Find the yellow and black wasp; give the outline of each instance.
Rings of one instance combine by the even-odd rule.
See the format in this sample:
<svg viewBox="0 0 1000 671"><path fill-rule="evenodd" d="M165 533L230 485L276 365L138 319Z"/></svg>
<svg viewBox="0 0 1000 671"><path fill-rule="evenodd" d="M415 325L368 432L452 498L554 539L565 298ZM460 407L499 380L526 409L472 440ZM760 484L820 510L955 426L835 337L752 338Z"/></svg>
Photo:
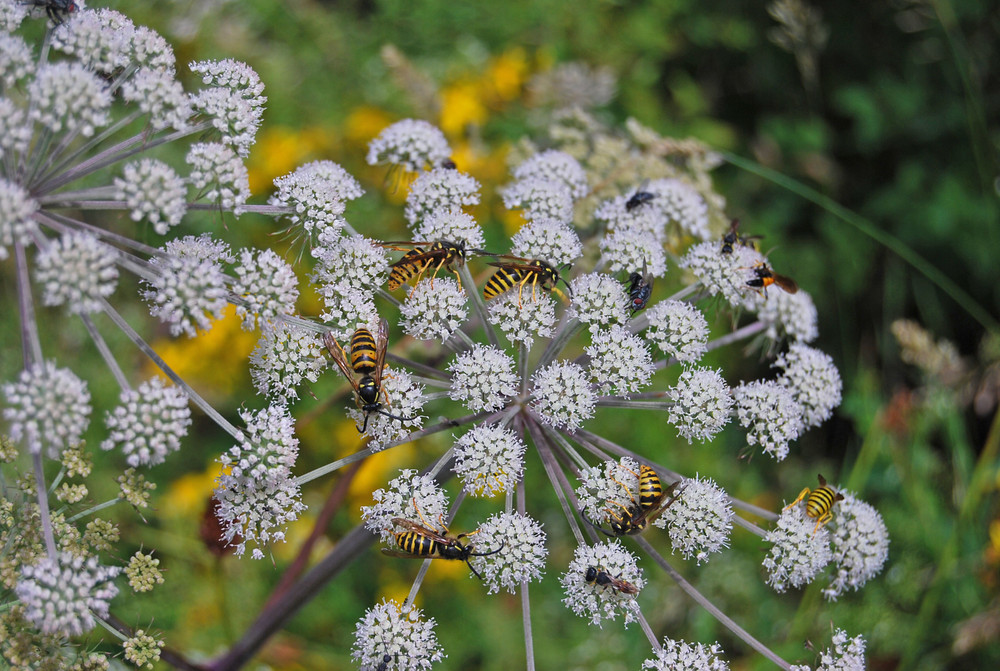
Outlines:
<svg viewBox="0 0 1000 671"><path fill-rule="evenodd" d="M824 477L819 473L818 478L820 486L815 489L805 487L794 501L786 506L783 511L795 506L806 497L806 514L809 518L818 519L813 532L814 536L819 528L832 520L832 508L835 503L844 499L843 494L835 491L832 487L828 486Z"/></svg>
<svg viewBox="0 0 1000 671"><path fill-rule="evenodd" d="M412 279L415 286L425 272L433 266L432 282L442 267L455 272L454 267L464 264L468 253L487 253L483 250L467 249L464 242L456 243L444 240L429 242L391 242L381 243L382 247L407 252L399 260L390 265L390 273L387 286L389 291L393 291Z"/></svg>
<svg viewBox="0 0 1000 671"><path fill-rule="evenodd" d="M366 433L368 421L372 414L379 414L394 419L405 421L411 419L386 412L378 398L381 394L385 399L385 405L389 405L388 396L382 387L382 383L387 345L388 324L384 318L379 321L377 341L367 328L358 328L351 337L349 356L329 332L324 334L324 342L334 361L343 374L351 383L354 389L358 406L365 414L364 426L358 429L359 433ZM361 376L359 381L357 375Z"/></svg>
<svg viewBox="0 0 1000 671"><path fill-rule="evenodd" d="M614 577L607 573L603 567L599 567L589 566L586 571L584 579L586 583L604 587L605 589L610 586L617 591L622 593L631 595L638 594L639 590L634 584Z"/></svg>
<svg viewBox="0 0 1000 671"><path fill-rule="evenodd" d="M474 556L488 556L501 551L503 546L489 552L481 553L473 552L473 545L462 541L479 531L449 536L447 527L439 520L442 532L432 529L417 509L423 524L400 518L393 518L393 524L406 530L394 533L395 541L400 550L383 548L382 552L387 555L397 557L422 559L435 558L464 561L476 577L482 579L482 577L472 565L470 558Z"/></svg>
<svg viewBox="0 0 1000 671"><path fill-rule="evenodd" d="M644 309L650 299L653 283L653 277L647 273L646 263L644 258L642 273L636 272L632 272L629 278L629 286L627 290L629 298L629 308L633 314L638 311Z"/></svg>
<svg viewBox="0 0 1000 671"><path fill-rule="evenodd" d="M789 294L795 294L799 289L796 281L789 277L775 273L764 262L760 262L751 269L754 271L755 277L747 281L747 285L762 291L765 297L767 296L767 287L773 284L779 287Z"/></svg>
<svg viewBox="0 0 1000 671"><path fill-rule="evenodd" d="M614 537L625 535L635 535L644 531L648 524L665 511L677 498L675 491L681 481L676 481L664 489L657 473L650 466L640 465L640 471L637 475L639 486L639 501L637 502L626 485L615 479L625 490L630 500L630 505L626 506L614 501L607 501L619 509L607 508L610 532L587 517L586 512L581 513L587 522L606 535Z"/></svg>
<svg viewBox="0 0 1000 671"><path fill-rule="evenodd" d="M730 230L723 236L722 241L721 253L726 254L732 254L735 245L741 245L752 249L756 249L756 245L752 240L764 238L762 235L741 235L737 232L741 221L738 218L731 221Z"/></svg>
<svg viewBox="0 0 1000 671"><path fill-rule="evenodd" d="M537 300L536 289L554 292L565 300L569 300L556 286L559 281L563 282L571 296L569 285L558 271L545 261L538 259L529 259L515 256L497 255L496 258L504 260L488 264L499 268L485 284L483 294L485 300L490 300L518 287L518 305L521 306L523 289L526 285L530 285L532 290L532 301Z"/></svg>

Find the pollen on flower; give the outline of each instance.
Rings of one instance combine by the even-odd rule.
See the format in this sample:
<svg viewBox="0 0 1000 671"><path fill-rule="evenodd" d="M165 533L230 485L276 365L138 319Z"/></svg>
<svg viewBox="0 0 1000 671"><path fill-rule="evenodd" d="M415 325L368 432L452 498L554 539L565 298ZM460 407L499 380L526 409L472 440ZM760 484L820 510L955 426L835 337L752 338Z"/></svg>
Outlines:
<svg viewBox="0 0 1000 671"><path fill-rule="evenodd" d="M591 624L601 626L604 621L613 621L621 615L625 625L637 620L638 606L635 595L647 584L637 564L637 558L620 544L619 540L615 540L590 546L586 545L578 546L566 572L561 576L560 581L566 594L563 603L578 616L589 618ZM587 582L588 570L592 568L604 573L607 577L627 583L636 591L632 594L612 584L601 584L598 580Z"/></svg>
<svg viewBox="0 0 1000 671"><path fill-rule="evenodd" d="M656 304L645 312L649 325L644 336L652 342L663 352L681 362L688 363L696 363L707 350L709 330L706 318L698 308L684 301L668 300Z"/></svg>
<svg viewBox="0 0 1000 671"><path fill-rule="evenodd" d="M98 312L104 308L102 299L112 294L117 287L118 269L115 264L118 255L115 249L105 244L92 235L84 233L68 233L53 242L38 256L34 277L43 288L43 302L47 305L65 305L72 314L84 314Z"/></svg>
<svg viewBox="0 0 1000 671"><path fill-rule="evenodd" d="M455 443L455 464L453 469L463 483L463 488L473 496L486 496L493 497L510 490L521 478L526 445L514 432L501 426L491 425L478 425L461 436Z"/></svg>
<svg viewBox="0 0 1000 671"><path fill-rule="evenodd" d="M530 259L541 259L554 268L571 263L582 255L583 249L578 235L572 227L563 222L539 217L525 224L512 238L512 254Z"/></svg>
<svg viewBox="0 0 1000 671"><path fill-rule="evenodd" d="M471 558L472 564L481 574L490 594L499 592L502 587L512 594L524 583L541 580L548 551L545 546L546 536L541 524L529 516L516 513L501 512L493 515L480 525L474 538L475 552L485 555Z"/></svg>

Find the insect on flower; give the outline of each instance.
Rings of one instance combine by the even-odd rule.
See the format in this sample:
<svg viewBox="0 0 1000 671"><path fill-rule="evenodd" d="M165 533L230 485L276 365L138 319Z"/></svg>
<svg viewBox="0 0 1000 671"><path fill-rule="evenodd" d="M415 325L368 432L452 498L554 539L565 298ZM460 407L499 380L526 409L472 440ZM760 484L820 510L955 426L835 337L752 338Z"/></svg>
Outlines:
<svg viewBox="0 0 1000 671"><path fill-rule="evenodd" d="M581 513L587 522L606 535L614 537L640 534L649 523L665 511L678 498L674 492L681 481L676 481L664 490L658 474L648 466L640 464L640 473L636 474L639 482L639 499L638 503L627 486L612 477L626 492L630 500L630 505L626 506L614 501L607 501L621 510L608 508L610 532L587 517L586 512Z"/></svg>
<svg viewBox="0 0 1000 671"><path fill-rule="evenodd" d="M806 513L809 518L818 519L812 535L817 532L819 528L832 520L832 508L835 503L844 499L843 494L835 491L828 485L824 477L819 473L818 478L820 486L812 490L808 487L803 488L796 499L782 510L787 510L806 498Z"/></svg>
<svg viewBox="0 0 1000 671"><path fill-rule="evenodd" d="M486 283L483 293L485 300L490 300L518 286L518 305L521 306L523 289L529 283L532 289L532 301L537 300L536 287L540 287L544 291L556 292L563 300L569 300L555 285L561 280L567 287L567 292L571 294L568 284L559 272L546 262L539 259L532 260L516 256L497 255L497 258L507 260L488 264L499 268ZM568 268L570 264L564 264L563 269Z"/></svg>
<svg viewBox="0 0 1000 671"><path fill-rule="evenodd" d="M423 274L433 265L432 282L441 268L445 267L455 272L453 267L464 263L468 252L487 253L482 250L475 249L467 250L464 242L455 243L444 240L429 242L390 242L380 243L382 247L401 251L407 250L403 257L390 266L391 270L388 281L388 290L393 291L414 278L414 284L418 283Z"/></svg>
<svg viewBox="0 0 1000 671"><path fill-rule="evenodd" d="M375 413L394 419L405 421L409 419L388 413L383 409L383 405L378 399L381 394L385 399L385 405L389 405L389 399L382 386L382 382L387 344L388 323L384 318L379 321L377 342L368 329L360 328L355 331L351 338L350 364L348 364L348 355L328 331L324 336L324 343L343 375L352 383L356 396L356 402L365 415L364 426L358 429L361 434L367 433L368 420ZM359 382L356 375L362 376Z"/></svg>
<svg viewBox="0 0 1000 671"><path fill-rule="evenodd" d="M21 4L37 7L44 7L47 16L56 24L61 24L69 14L77 11L78 7L74 0L27 0Z"/></svg>
<svg viewBox="0 0 1000 671"><path fill-rule="evenodd" d="M765 298L767 287L773 284L790 294L795 294L798 290L798 285L792 278L774 273L763 261L752 267L756 277L747 281L747 285L763 291Z"/></svg>
<svg viewBox="0 0 1000 671"><path fill-rule="evenodd" d="M414 505L423 524L400 518L393 518L392 523L407 530L395 533L395 541L401 551L383 547L382 552L389 556L423 559L430 558L438 558L464 561L480 581L482 577L471 564L470 557L491 555L501 551L503 546L489 552L481 553L473 552L473 545L462 541L478 532L463 533L453 537L448 535L448 529L439 517L440 532L432 528L425 519L414 501Z"/></svg>
<svg viewBox="0 0 1000 671"><path fill-rule="evenodd" d="M622 593L631 595L638 594L639 590L636 586L629 582L614 577L607 573L603 567L599 567L589 566L585 573L585 582L589 584L606 588L610 586L614 589Z"/></svg>
<svg viewBox="0 0 1000 671"><path fill-rule="evenodd" d="M629 307L633 314L636 312L645 308L650 298L653 284L653 277L647 273L646 262L644 258L642 273L636 272L632 272L629 278L629 286L627 290L629 297Z"/></svg>
<svg viewBox="0 0 1000 671"><path fill-rule="evenodd" d="M648 180L645 180L628 199L625 204L625 208L628 213L638 207L653 200L657 195L645 190Z"/></svg>
<svg viewBox="0 0 1000 671"><path fill-rule="evenodd" d="M740 219L732 219L730 229L722 238L723 243L721 249L721 253L726 254L731 254L735 245L741 245L752 249L756 249L756 245L752 240L764 238L762 235L740 235L737 231L740 224Z"/></svg>

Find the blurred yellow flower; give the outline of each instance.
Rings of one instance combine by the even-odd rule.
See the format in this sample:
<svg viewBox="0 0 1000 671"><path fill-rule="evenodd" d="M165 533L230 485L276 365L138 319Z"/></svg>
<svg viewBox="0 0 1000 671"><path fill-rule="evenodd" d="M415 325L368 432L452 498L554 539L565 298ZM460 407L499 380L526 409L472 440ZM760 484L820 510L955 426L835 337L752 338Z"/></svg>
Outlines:
<svg viewBox="0 0 1000 671"><path fill-rule="evenodd" d="M448 85L441 90L441 112L439 122L442 131L449 137L459 137L463 135L466 128L471 125L478 126L483 125L488 117L488 112L483 102L479 83L471 80L461 80Z"/></svg>
<svg viewBox="0 0 1000 671"><path fill-rule="evenodd" d="M235 306L229 305L222 319L216 321L208 332L200 332L196 338L166 338L150 343L167 364L183 379L211 402L213 398L230 395L239 387L246 386L250 380L247 370L247 360L258 339L257 333L244 331L241 326L241 320L235 315ZM149 363L150 375L159 371L154 365Z"/></svg>
<svg viewBox="0 0 1000 671"><path fill-rule="evenodd" d="M266 128L260 133L247 163L251 193L260 194L269 190L275 178L289 173L302 163L328 155L335 146L334 135L327 129L316 126L299 130L286 127L271 127Z"/></svg>
<svg viewBox="0 0 1000 671"><path fill-rule="evenodd" d="M484 79L494 95L502 101L507 102L519 97L529 69L526 53L522 47L513 47L492 60L487 69Z"/></svg>
<svg viewBox="0 0 1000 671"><path fill-rule="evenodd" d="M354 109L348 116L344 123L344 134L347 141L353 144L367 147L367 144L385 128L393 122L393 118L386 111L370 106L365 105Z"/></svg>
<svg viewBox="0 0 1000 671"><path fill-rule="evenodd" d="M215 481L222 472L222 465L216 462L211 462L202 473L190 473L177 478L160 499L158 507L166 514L178 517L197 517L203 514L206 504L215 487Z"/></svg>

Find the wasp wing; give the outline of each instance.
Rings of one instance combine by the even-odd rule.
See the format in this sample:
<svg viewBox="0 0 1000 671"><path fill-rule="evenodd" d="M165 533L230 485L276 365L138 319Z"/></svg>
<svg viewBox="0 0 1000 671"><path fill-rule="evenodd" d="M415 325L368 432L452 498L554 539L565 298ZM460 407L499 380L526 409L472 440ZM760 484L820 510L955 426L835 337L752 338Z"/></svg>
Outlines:
<svg viewBox="0 0 1000 671"><path fill-rule="evenodd" d="M347 360L347 356L343 349L335 339L330 331L323 333L323 340L335 363L342 373L350 382L356 394L359 389L359 385L353 370Z"/></svg>
<svg viewBox="0 0 1000 671"><path fill-rule="evenodd" d="M388 324L385 318L379 319L376 342L376 365L373 377L375 385L378 391L382 389L382 383L384 364L386 355L388 336Z"/></svg>

